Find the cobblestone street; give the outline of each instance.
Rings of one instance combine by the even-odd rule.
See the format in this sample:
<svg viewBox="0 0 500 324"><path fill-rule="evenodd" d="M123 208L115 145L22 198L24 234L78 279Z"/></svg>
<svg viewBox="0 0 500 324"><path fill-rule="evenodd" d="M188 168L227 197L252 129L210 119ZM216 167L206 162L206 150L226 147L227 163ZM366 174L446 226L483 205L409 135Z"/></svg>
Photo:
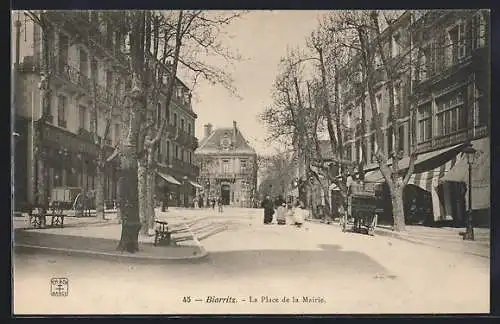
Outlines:
<svg viewBox="0 0 500 324"><path fill-rule="evenodd" d="M262 224L262 210L226 209L222 215L212 211L191 211L206 216L197 218L199 222L224 224L224 230L206 237L201 242L209 254L207 258L194 262L180 262L165 264L147 264L143 262L121 262L27 251L14 255L14 311L18 314L75 313L116 314L245 313L467 313L489 311L489 259L439 249L382 236L371 236L341 232L338 227L307 222L303 228ZM51 277L65 277L69 279L69 295L65 297L51 297L49 291ZM234 297L236 303L212 302L220 297ZM293 297L297 297L299 302L293 302Z"/></svg>

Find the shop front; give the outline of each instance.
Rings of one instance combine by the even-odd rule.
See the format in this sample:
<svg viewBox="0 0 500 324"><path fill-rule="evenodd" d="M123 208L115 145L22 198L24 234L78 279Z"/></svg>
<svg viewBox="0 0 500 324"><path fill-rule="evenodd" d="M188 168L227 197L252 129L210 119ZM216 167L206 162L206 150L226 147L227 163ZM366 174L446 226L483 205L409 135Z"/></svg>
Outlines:
<svg viewBox="0 0 500 324"><path fill-rule="evenodd" d="M36 193L36 188L39 182L40 177L44 177L46 185L46 193L48 198L53 188L62 187L79 187L83 192L92 193L95 191L97 183L97 146L81 138L76 135L46 124L43 128L41 155L44 161L44 174L39 174L37 169L36 181L33 185L33 189ZM118 175L116 171L118 166L116 162L111 162L104 169L104 192L105 202L108 208L112 208L113 204L117 197L117 189Z"/></svg>
<svg viewBox="0 0 500 324"><path fill-rule="evenodd" d="M157 201L161 201L162 210L164 210L170 206L178 206L179 202L179 187L183 186L179 181L162 168L158 167L156 171L157 177L156 193L155 194Z"/></svg>
<svg viewBox="0 0 500 324"><path fill-rule="evenodd" d="M473 222L474 226L489 226L490 218L490 137L470 141L475 152L470 161L471 179L471 206ZM469 162L465 153L462 153L457 156L457 162L450 171L440 179L440 185L443 189L443 194L445 203L445 208L455 212L460 215L459 222L464 225L465 212L469 210ZM456 197L460 197L460 203Z"/></svg>
<svg viewBox="0 0 500 324"><path fill-rule="evenodd" d="M443 186L440 181L452 170L459 159L458 155L466 144L462 143L454 146L422 154L417 159L415 163L414 172L410 178L408 183L404 190L403 197L405 208L405 214L407 223L422 223L426 224L444 222L456 221L462 218L462 214L463 208L460 207L463 200L463 195L456 194L462 190L457 186ZM379 169L365 173L365 180L369 182L385 182L385 181ZM387 204L386 209L386 215L388 220L392 209L389 190L386 184L385 193ZM403 159L400 162L401 177L407 171L409 159Z"/></svg>

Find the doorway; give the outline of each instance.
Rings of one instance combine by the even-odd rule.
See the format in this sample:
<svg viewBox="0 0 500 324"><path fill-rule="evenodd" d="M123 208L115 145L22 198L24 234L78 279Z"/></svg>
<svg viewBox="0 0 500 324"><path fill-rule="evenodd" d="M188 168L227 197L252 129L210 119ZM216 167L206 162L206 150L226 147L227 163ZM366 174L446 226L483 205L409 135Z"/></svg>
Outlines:
<svg viewBox="0 0 500 324"><path fill-rule="evenodd" d="M226 184L221 186L221 196L222 204L225 205L229 205L230 203L230 185L229 185Z"/></svg>

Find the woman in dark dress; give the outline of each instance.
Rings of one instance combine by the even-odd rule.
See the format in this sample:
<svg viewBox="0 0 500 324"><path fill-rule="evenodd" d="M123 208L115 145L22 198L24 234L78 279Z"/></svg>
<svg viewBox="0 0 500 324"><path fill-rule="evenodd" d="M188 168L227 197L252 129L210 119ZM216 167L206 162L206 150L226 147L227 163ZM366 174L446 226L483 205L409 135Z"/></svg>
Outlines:
<svg viewBox="0 0 500 324"><path fill-rule="evenodd" d="M261 207L264 208L264 224L269 224L272 222L274 211L274 204L272 200L271 200L269 196L266 196L266 197L262 203Z"/></svg>

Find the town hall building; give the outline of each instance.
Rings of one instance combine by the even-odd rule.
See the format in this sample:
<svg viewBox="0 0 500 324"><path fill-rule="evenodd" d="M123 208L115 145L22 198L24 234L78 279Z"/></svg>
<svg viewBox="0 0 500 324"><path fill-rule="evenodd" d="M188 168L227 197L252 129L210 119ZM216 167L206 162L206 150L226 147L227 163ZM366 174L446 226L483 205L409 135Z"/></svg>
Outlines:
<svg viewBox="0 0 500 324"><path fill-rule="evenodd" d="M233 121L233 128L218 128L214 130L211 124L205 125L204 137L199 144L199 146L195 153L196 162L200 169L200 173L198 181L203 187L199 192L199 197L201 197L205 203L213 198L221 197L223 205L228 205L246 207L251 207L256 198L257 172L257 155L255 150L250 146L245 138L238 128L237 123Z"/></svg>

